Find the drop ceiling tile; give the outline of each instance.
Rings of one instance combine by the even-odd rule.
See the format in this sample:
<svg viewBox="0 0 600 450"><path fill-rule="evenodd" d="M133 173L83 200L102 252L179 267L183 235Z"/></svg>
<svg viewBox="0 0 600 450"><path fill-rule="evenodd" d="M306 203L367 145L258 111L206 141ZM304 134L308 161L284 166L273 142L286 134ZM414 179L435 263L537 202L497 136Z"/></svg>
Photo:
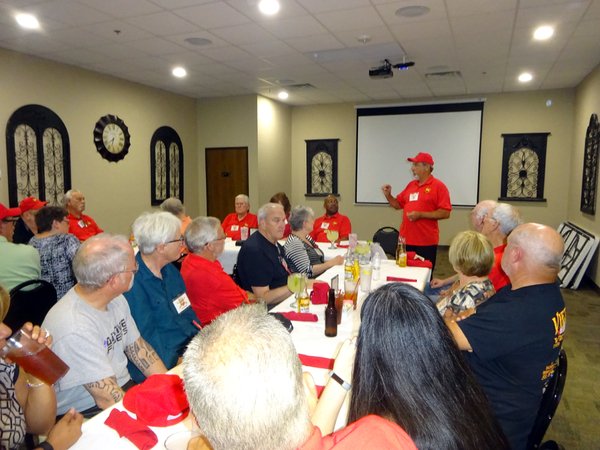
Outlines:
<svg viewBox="0 0 600 450"><path fill-rule="evenodd" d="M128 73L132 74L134 73L140 76L147 71L139 67L124 60L108 60L104 61L88 64L86 67L90 68L90 70L101 70L105 73L125 74Z"/></svg>
<svg viewBox="0 0 600 450"><path fill-rule="evenodd" d="M237 45L260 43L274 41L277 39L276 37L257 24L252 23L236 26L217 29L213 30L213 33L232 44Z"/></svg>
<svg viewBox="0 0 600 450"><path fill-rule="evenodd" d="M484 33L492 33L505 30L510 31L514 24L514 13L510 11L455 17L450 20L453 32L457 36L470 35Z"/></svg>
<svg viewBox="0 0 600 450"><path fill-rule="evenodd" d="M212 62L214 63L200 65L193 68L197 71L207 75L217 76L218 77L223 74L228 73L237 72L237 70L233 68L217 62Z"/></svg>
<svg viewBox="0 0 600 450"><path fill-rule="evenodd" d="M414 23L406 23L390 26L389 28L394 37L398 39L401 44L405 41L412 41L420 39L449 38L452 36L450 25L447 19L442 19L433 21Z"/></svg>
<svg viewBox="0 0 600 450"><path fill-rule="evenodd" d="M248 56L239 57L223 62L228 66L233 68L244 72L253 71L269 68L274 65L262 59L246 54Z"/></svg>
<svg viewBox="0 0 600 450"><path fill-rule="evenodd" d="M134 41L126 44L129 47L154 56L169 54L180 53L185 49L183 47L162 38L153 38L151 39Z"/></svg>
<svg viewBox="0 0 600 450"><path fill-rule="evenodd" d="M480 1L475 3L471 0L452 0L445 3L448 9L448 13L450 17L467 16L475 14L490 13L505 11L516 11L517 0L506 0Z"/></svg>
<svg viewBox="0 0 600 450"><path fill-rule="evenodd" d="M239 45L243 50L255 56L260 57L267 57L278 56L291 53L295 53L296 50L282 41L277 40L277 41L266 42L253 44L243 45Z"/></svg>
<svg viewBox="0 0 600 450"><path fill-rule="evenodd" d="M566 4L550 6L527 8L519 8L515 25L518 28L527 28L534 29L543 25L552 25L556 26L564 22L576 22L581 19L587 6L587 2L570 2Z"/></svg>
<svg viewBox="0 0 600 450"><path fill-rule="evenodd" d="M600 36L600 25L597 19L584 20L580 22L577 27L573 35L575 38L591 36L596 38Z"/></svg>
<svg viewBox="0 0 600 450"><path fill-rule="evenodd" d="M153 3L167 10L171 10L178 9L191 6L195 6L200 4L215 3L221 0L149 0Z"/></svg>
<svg viewBox="0 0 600 450"><path fill-rule="evenodd" d="M156 36L162 36L177 35L199 31L198 27L183 18L179 17L172 13L164 11L164 12L134 17L124 20L128 23L146 31Z"/></svg>
<svg viewBox="0 0 600 450"><path fill-rule="evenodd" d="M196 52L203 49L212 49L216 48L229 46L230 44L226 41L207 31L197 31L195 32L178 35L168 36L164 38L189 50ZM201 38L210 40L212 44L204 45L200 46L191 44L185 41L185 40L189 38Z"/></svg>
<svg viewBox="0 0 600 450"><path fill-rule="evenodd" d="M355 30L359 31L372 28L385 26L375 8L369 6L360 8L318 14L314 17L331 32L351 31Z"/></svg>
<svg viewBox="0 0 600 450"><path fill-rule="evenodd" d="M154 37L153 35L136 27L122 21L111 21L98 24L89 25L85 27L85 31L117 43L123 43L141 39L146 39Z"/></svg>
<svg viewBox="0 0 600 450"><path fill-rule="evenodd" d="M223 2L220 2L179 9L173 11L175 14L200 27L207 30L211 30L216 28L229 27L251 22L247 17L240 13L230 6Z"/></svg>
<svg viewBox="0 0 600 450"><path fill-rule="evenodd" d="M69 29L53 31L45 34L51 39L61 42L63 42L77 48L85 47L89 47L101 45L112 45L113 41L98 36L88 32L83 28L71 28Z"/></svg>
<svg viewBox="0 0 600 450"><path fill-rule="evenodd" d="M274 22L265 22L261 24L262 26L273 34L281 39L290 39L309 36L326 34L327 31L317 20L310 16L303 16L293 19L285 19Z"/></svg>
<svg viewBox="0 0 600 450"><path fill-rule="evenodd" d="M48 39L44 36L36 35L30 35L18 38L5 40L0 43L2 47L21 52L41 56L46 53L51 52L56 52L70 49L74 46Z"/></svg>
<svg viewBox="0 0 600 450"><path fill-rule="evenodd" d="M520 8L527 8L543 6L579 3L584 3L586 8L590 1L591 0L520 0Z"/></svg>
<svg viewBox="0 0 600 450"><path fill-rule="evenodd" d="M171 62L174 65L185 67L187 69L194 69L197 67L201 67L205 65L215 63L211 59L194 52L186 51L186 52L161 55L161 59Z"/></svg>
<svg viewBox="0 0 600 450"><path fill-rule="evenodd" d="M567 44L566 44L557 61L557 63L567 61L575 62L580 61L599 61L600 55L600 40L593 36L587 36L583 37L571 38Z"/></svg>
<svg viewBox="0 0 600 450"><path fill-rule="evenodd" d="M279 0L280 8L276 14L270 16L261 12L258 7L258 1L238 0L226 0L226 3L233 7L242 14L250 19L259 23L297 17L307 15L307 11L297 2L293 0Z"/></svg>
<svg viewBox="0 0 600 450"><path fill-rule="evenodd" d="M455 46L451 39L436 38L434 39L424 39L405 41L402 42L402 47L405 51L408 58L412 60L418 60L419 58L430 57L433 55L452 55L456 54Z"/></svg>
<svg viewBox="0 0 600 450"><path fill-rule="evenodd" d="M116 15L108 15L95 10L79 3L68 0L56 0L33 6L27 9L39 16L55 20L60 23L67 24L73 26L80 26L113 20Z"/></svg>
<svg viewBox="0 0 600 450"><path fill-rule="evenodd" d="M321 0L297 0L299 4L303 6L306 10L312 14L349 9L350 8L356 8L366 6L371 6L369 0L329 0L325 1Z"/></svg>
<svg viewBox="0 0 600 450"><path fill-rule="evenodd" d="M146 0L129 0L125 1L121 0L76 0L77 2L88 6L94 9L115 17L123 18L159 12L163 10L159 6Z"/></svg>
<svg viewBox="0 0 600 450"><path fill-rule="evenodd" d="M296 66L290 69L294 75L300 78L302 77L322 74L329 73L326 69L319 65L314 63L309 65Z"/></svg>
<svg viewBox="0 0 600 450"><path fill-rule="evenodd" d="M334 33L334 36L343 44L348 47L352 47L364 45L367 46L372 45L387 44L395 41L395 37L390 32L387 27L361 29L360 32L354 31L346 31ZM366 35L369 36L371 40L366 43L360 42L358 38Z"/></svg>
<svg viewBox="0 0 600 450"><path fill-rule="evenodd" d="M289 54L266 58L262 58L266 61L277 67L287 68L305 65L310 65L314 64L310 59L301 54L297 52L298 53L293 54Z"/></svg>
<svg viewBox="0 0 600 450"><path fill-rule="evenodd" d="M161 58L154 56L140 56L142 57L134 58L128 60L131 64L147 69L154 70L166 76L170 76L172 69L173 64L170 63Z"/></svg>
<svg viewBox="0 0 600 450"><path fill-rule="evenodd" d="M212 49L210 48L200 48L197 52L207 57L219 62L231 61L231 60L247 58L247 57L252 56L237 47L230 46Z"/></svg>
<svg viewBox="0 0 600 450"><path fill-rule="evenodd" d="M286 39L285 42L298 51L303 53L315 51L319 51L343 48L344 46L336 37L329 33L327 34L295 38L291 39Z"/></svg>
<svg viewBox="0 0 600 450"><path fill-rule="evenodd" d="M409 18L395 15L395 12L400 8L413 5L415 3L407 2L397 2L378 5L375 7L385 22L390 25L395 25L405 23L413 23L447 19L445 5L443 0L420 0L418 4L429 8L430 12L422 16Z"/></svg>
<svg viewBox="0 0 600 450"><path fill-rule="evenodd" d="M86 49L70 49L52 53L47 53L45 56L46 58L67 63L67 64L76 65L100 64L109 61L113 61L113 60L103 55L98 54Z"/></svg>
<svg viewBox="0 0 600 450"><path fill-rule="evenodd" d="M138 58L146 55L145 53L133 48L129 47L125 44L114 44L110 45L106 45L91 47L90 50L95 52L117 60Z"/></svg>
<svg viewBox="0 0 600 450"><path fill-rule="evenodd" d="M40 29L28 30L18 25L15 18L18 13L28 13L37 15L36 11L29 7L20 4L16 6L8 4L4 4L0 3L0 24L4 24L14 28L16 30L25 32L21 34L42 33L54 30L64 29L68 27L68 25L51 19L46 17L42 17L36 16L40 25Z"/></svg>

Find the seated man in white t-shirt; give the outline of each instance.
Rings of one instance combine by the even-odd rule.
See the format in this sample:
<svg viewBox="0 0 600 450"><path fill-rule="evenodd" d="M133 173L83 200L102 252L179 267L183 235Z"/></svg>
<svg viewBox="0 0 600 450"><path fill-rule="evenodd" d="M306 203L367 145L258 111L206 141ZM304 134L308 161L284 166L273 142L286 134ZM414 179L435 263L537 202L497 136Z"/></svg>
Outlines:
<svg viewBox="0 0 600 450"><path fill-rule="evenodd" d="M49 312L44 321L43 328L49 330L54 337L53 350L70 368L69 372L55 384L58 405L56 414L61 415L73 407L85 417L90 417L122 400L126 390L133 385L127 367L128 359L132 361L144 375L149 376L156 373L165 373L167 369L152 347L142 338L133 319L127 302L122 294L130 289L137 269L133 250L126 237L109 235L105 233L89 238L79 249L73 260L73 269L78 282Z"/></svg>

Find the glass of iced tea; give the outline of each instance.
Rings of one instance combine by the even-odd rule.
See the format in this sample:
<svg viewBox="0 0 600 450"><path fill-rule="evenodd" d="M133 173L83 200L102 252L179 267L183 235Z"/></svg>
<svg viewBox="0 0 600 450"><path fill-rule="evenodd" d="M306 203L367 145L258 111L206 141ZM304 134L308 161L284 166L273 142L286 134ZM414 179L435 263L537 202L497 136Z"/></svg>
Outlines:
<svg viewBox="0 0 600 450"><path fill-rule="evenodd" d="M1 358L8 358L17 364L27 372L49 385L53 385L59 380L68 372L69 368L61 359L44 344L42 344L31 338L31 332L23 327L6 340L6 344L0 351Z"/></svg>

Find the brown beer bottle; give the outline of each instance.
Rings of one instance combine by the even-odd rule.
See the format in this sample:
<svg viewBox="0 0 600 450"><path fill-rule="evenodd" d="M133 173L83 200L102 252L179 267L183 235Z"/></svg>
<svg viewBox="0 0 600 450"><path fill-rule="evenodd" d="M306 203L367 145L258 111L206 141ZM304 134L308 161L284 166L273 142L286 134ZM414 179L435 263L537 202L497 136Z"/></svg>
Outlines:
<svg viewBox="0 0 600 450"><path fill-rule="evenodd" d="M335 301L335 293L334 289L329 289L329 298L327 307L325 311L325 336L329 337L333 337L337 336L337 316L338 312L336 308Z"/></svg>

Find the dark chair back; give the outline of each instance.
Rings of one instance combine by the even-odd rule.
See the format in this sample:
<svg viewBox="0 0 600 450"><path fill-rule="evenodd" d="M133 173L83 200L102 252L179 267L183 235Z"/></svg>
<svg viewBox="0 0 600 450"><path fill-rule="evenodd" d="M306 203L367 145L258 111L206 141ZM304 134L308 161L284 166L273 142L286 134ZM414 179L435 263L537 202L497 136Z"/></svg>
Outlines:
<svg viewBox="0 0 600 450"><path fill-rule="evenodd" d="M18 330L26 322L31 322L35 325L41 325L46 315L51 308L57 301L57 296L55 288L49 283L43 280L31 280L17 286L10 291L10 306L7 314L3 322L13 330ZM29 290L23 290L26 286L36 286Z"/></svg>
<svg viewBox="0 0 600 450"><path fill-rule="evenodd" d="M390 255L395 258L396 249L398 244L399 231L392 227L383 227L376 231L373 237L373 242L379 243L386 254Z"/></svg>
<svg viewBox="0 0 600 450"><path fill-rule="evenodd" d="M553 374L543 395L539 410L533 427L528 439L527 450L535 450L540 448L540 444L546 432L559 404L565 384L567 372L567 358L564 349L561 349L558 360L558 364Z"/></svg>

